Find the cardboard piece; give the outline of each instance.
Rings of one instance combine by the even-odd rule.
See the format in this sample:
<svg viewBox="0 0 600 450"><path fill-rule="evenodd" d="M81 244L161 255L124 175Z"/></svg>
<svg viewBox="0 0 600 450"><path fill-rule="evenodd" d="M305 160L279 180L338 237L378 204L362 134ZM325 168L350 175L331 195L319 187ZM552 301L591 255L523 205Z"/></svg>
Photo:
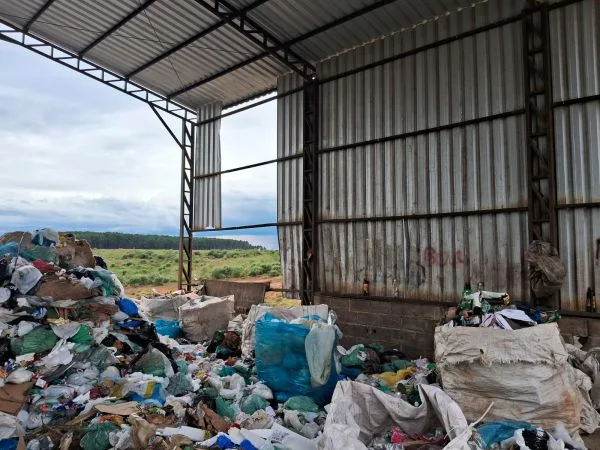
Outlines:
<svg viewBox="0 0 600 450"><path fill-rule="evenodd" d="M124 416L129 416L139 411L139 406L137 402L133 401L128 402L112 404L99 404L95 406L96 410L102 413L109 414Z"/></svg>
<svg viewBox="0 0 600 450"><path fill-rule="evenodd" d="M7 384L0 388L0 412L4 412L8 414L16 415L20 410L25 402L28 393L34 383L29 381L28 383L16 384Z"/></svg>

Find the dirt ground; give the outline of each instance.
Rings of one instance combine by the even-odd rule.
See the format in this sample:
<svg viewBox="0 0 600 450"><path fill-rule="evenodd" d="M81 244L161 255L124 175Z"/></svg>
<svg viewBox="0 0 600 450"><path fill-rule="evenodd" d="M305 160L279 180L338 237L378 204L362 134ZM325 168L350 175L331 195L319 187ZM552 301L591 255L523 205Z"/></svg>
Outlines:
<svg viewBox="0 0 600 450"><path fill-rule="evenodd" d="M126 295L134 298L138 298L143 296L148 297L152 295L152 291L154 290L160 295L176 291L178 288L177 283L169 283L167 284L155 286L151 285L135 286L125 286ZM250 282L270 282L271 289L281 289L282 285L282 277L271 277L263 275L263 276L252 277L237 279L231 279L227 281ZM273 304L292 306L299 303L296 300L284 298L281 292L267 291L265 295L265 302Z"/></svg>

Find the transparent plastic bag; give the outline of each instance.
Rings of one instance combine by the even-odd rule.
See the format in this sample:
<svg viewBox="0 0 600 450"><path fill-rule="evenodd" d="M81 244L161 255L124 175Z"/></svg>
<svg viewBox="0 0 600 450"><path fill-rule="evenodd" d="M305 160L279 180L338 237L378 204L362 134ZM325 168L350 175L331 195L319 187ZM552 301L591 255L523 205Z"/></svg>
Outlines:
<svg viewBox="0 0 600 450"><path fill-rule="evenodd" d="M39 327L20 338L11 339L11 350L17 355L21 355L31 353L41 353L52 349L58 341L58 338L50 328L46 327Z"/></svg>
<svg viewBox="0 0 600 450"><path fill-rule="evenodd" d="M174 375L170 380L167 390L168 393L175 396L180 396L193 391L193 387L191 383L186 374L180 372Z"/></svg>
<svg viewBox="0 0 600 450"><path fill-rule="evenodd" d="M110 433L120 430L118 426L110 422L91 424L86 430L86 433L80 441L80 445L83 450L105 450L111 448L110 439Z"/></svg>
<svg viewBox="0 0 600 450"><path fill-rule="evenodd" d="M264 398L260 396L255 394L251 394L243 399L240 403L240 408L245 414L251 415L255 412L259 410L265 409L269 404Z"/></svg>
<svg viewBox="0 0 600 450"><path fill-rule="evenodd" d="M290 396L303 395L313 398L317 404L325 405L330 399L338 379L334 363L334 355L332 350L330 357L332 362L327 382L322 386L313 389L308 361L306 355L305 340L310 331L304 322L293 324L279 318L268 312L261 319L256 322L256 365L258 378L263 381L273 390L278 401L286 401Z"/></svg>
<svg viewBox="0 0 600 450"><path fill-rule="evenodd" d="M304 396L295 396L289 398L284 404L284 409L300 411L305 412L312 412L316 413L320 410L318 406L310 397Z"/></svg>
<svg viewBox="0 0 600 450"><path fill-rule="evenodd" d="M142 356L139 361L135 365L135 370L148 374L160 377L170 377L174 375L174 372L169 361L163 353L153 347L152 349Z"/></svg>
<svg viewBox="0 0 600 450"><path fill-rule="evenodd" d="M83 344L88 345L92 344L93 340L93 333L91 327L82 324L76 334L72 336L69 340L74 343L79 344Z"/></svg>

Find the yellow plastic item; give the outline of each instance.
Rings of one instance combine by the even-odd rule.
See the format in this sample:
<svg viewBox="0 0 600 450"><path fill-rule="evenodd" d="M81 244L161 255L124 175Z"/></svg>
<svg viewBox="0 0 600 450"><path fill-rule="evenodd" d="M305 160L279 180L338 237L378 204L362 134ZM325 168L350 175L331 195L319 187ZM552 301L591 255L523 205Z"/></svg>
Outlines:
<svg viewBox="0 0 600 450"><path fill-rule="evenodd" d="M391 388L395 387L398 382L405 379L409 377L413 374L416 369L415 367L411 367L399 370L396 372L384 372L380 374L375 374L371 376L381 379Z"/></svg>

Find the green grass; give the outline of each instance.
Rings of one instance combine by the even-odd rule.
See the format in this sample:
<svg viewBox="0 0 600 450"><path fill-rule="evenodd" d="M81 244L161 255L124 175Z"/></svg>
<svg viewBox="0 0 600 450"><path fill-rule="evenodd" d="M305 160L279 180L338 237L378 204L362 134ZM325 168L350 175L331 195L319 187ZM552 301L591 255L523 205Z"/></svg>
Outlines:
<svg viewBox="0 0 600 450"><path fill-rule="evenodd" d="M178 270L178 250L139 250L117 249L95 249L94 253L103 257L107 264L109 269L117 275L123 284L131 286L158 285L176 282ZM194 280L236 278L253 277L263 275L274 277L281 274L279 254L277 251L259 250L194 250L193 275Z"/></svg>

